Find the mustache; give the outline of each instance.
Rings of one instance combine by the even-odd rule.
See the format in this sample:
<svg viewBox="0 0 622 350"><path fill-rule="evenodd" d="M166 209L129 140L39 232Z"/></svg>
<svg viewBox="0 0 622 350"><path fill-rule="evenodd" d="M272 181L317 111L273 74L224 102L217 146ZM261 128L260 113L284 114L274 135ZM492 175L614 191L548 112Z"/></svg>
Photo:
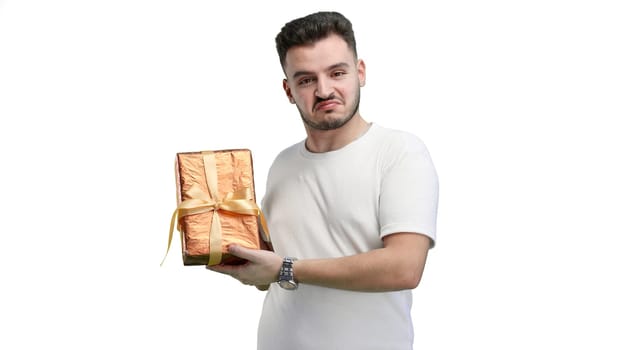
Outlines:
<svg viewBox="0 0 622 350"><path fill-rule="evenodd" d="M341 102L340 100L336 98L334 93L331 93L327 98L323 98L317 97L316 98L313 109L315 110L316 109L318 104L328 101L335 100Z"/></svg>

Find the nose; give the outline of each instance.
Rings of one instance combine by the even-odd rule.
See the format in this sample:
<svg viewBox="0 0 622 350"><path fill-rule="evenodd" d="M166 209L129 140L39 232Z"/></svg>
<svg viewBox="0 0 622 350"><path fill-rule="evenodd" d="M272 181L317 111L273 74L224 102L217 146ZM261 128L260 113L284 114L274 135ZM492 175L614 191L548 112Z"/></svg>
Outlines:
<svg viewBox="0 0 622 350"><path fill-rule="evenodd" d="M327 99L331 97L334 93L332 85L330 81L330 79L319 77L317 80L316 89L315 93L316 97L323 99Z"/></svg>

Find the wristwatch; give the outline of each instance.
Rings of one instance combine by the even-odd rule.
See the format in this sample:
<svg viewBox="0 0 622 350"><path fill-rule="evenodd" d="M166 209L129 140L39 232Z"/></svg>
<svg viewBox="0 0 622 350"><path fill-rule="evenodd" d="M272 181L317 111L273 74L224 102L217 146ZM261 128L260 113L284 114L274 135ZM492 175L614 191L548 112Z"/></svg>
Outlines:
<svg viewBox="0 0 622 350"><path fill-rule="evenodd" d="M278 283L281 287L287 290L294 290L298 288L298 285L294 278L293 269L293 262L298 259L291 257L284 257L282 265L279 274L279 278Z"/></svg>

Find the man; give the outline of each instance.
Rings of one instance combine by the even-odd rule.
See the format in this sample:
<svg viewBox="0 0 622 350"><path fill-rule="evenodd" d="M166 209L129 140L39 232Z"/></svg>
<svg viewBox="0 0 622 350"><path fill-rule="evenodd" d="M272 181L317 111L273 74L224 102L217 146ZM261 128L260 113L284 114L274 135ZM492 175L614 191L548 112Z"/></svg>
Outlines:
<svg viewBox="0 0 622 350"><path fill-rule="evenodd" d="M355 38L350 21L336 12L319 12L287 23L276 38L277 49L285 76L283 87L289 101L297 107L307 134L306 140L287 148L278 155L270 170L262 205L272 237L274 251L246 249L238 246L229 247L231 253L249 261L242 266L214 266L210 269L231 275L246 284L268 289L258 330L258 349L272 350L337 349L412 349L413 329L410 315L413 289L419 284L428 252L435 240L438 187L437 175L425 145L414 135L366 122L359 113L360 87L365 85L365 63L357 57Z"/></svg>

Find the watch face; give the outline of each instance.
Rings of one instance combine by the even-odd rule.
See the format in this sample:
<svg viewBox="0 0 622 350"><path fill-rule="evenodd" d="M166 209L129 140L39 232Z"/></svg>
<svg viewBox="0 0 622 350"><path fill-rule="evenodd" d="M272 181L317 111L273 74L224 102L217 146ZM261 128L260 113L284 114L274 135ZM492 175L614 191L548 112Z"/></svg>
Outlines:
<svg viewBox="0 0 622 350"><path fill-rule="evenodd" d="M295 282L287 280L282 280L278 282L280 286L281 287L287 290L292 290L297 289L297 285Z"/></svg>

